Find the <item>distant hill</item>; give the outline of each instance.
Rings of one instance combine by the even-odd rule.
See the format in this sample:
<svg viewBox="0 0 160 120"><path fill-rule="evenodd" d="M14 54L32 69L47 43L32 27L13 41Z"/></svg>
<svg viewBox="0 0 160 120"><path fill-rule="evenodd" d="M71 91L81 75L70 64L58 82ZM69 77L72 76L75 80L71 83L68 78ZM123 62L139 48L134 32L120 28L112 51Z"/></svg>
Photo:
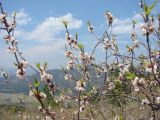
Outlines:
<svg viewBox="0 0 160 120"><path fill-rule="evenodd" d="M29 86L28 88L29 83L33 83L35 77L39 78L40 81L39 75L38 77L38 74L34 74L29 76L28 75L28 80L30 81L24 80L20 80L14 75L9 76L8 82L4 82L6 81L2 78L0 78L0 92L7 93L23 93L28 94L29 90ZM61 72L63 71L56 69L52 69L54 70L48 70L48 74L49 73L53 75L53 82L57 83L55 84L57 85L61 88L67 88L74 89L74 88L76 85L76 83L72 81L64 80L64 72ZM100 77L98 80L94 80L94 79L96 76L97 75L93 72L91 73L92 79L92 81L100 83L102 83L102 79ZM80 78L80 76L76 70L75 69L75 74L77 78ZM41 89L44 83L41 82ZM73 73L73 71L70 72Z"/></svg>

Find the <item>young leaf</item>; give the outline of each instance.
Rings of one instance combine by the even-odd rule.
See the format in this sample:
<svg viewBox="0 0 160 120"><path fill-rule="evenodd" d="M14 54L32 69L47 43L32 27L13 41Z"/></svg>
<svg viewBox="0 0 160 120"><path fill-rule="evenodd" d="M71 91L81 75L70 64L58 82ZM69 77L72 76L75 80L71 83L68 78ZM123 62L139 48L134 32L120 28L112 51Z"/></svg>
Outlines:
<svg viewBox="0 0 160 120"><path fill-rule="evenodd" d="M128 80L133 80L136 76L133 74L135 73L127 72L126 71L125 75Z"/></svg>
<svg viewBox="0 0 160 120"><path fill-rule="evenodd" d="M76 31L75 37L77 41L78 38L78 33Z"/></svg>
<svg viewBox="0 0 160 120"><path fill-rule="evenodd" d="M64 20L64 21L61 22L64 24L64 25L67 30L67 27L69 22Z"/></svg>
<svg viewBox="0 0 160 120"><path fill-rule="evenodd" d="M44 66L44 69L48 68L47 67L47 62L45 62L43 66Z"/></svg>
<svg viewBox="0 0 160 120"><path fill-rule="evenodd" d="M79 43L78 46L79 49L83 50L84 46L84 45Z"/></svg>
<svg viewBox="0 0 160 120"><path fill-rule="evenodd" d="M158 2L160 0L156 0L148 9L149 14L150 13Z"/></svg>
<svg viewBox="0 0 160 120"><path fill-rule="evenodd" d="M39 85L39 81L35 78L34 83L34 85L37 89Z"/></svg>
<svg viewBox="0 0 160 120"><path fill-rule="evenodd" d="M40 69L40 64L39 61L36 65L37 68Z"/></svg>

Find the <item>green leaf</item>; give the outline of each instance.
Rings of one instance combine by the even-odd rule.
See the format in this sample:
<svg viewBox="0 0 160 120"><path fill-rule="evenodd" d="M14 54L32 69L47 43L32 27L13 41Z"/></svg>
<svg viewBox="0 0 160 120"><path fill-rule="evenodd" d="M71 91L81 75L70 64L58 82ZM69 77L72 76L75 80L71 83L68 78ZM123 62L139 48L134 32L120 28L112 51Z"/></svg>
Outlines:
<svg viewBox="0 0 160 120"><path fill-rule="evenodd" d="M77 31L75 35L77 41L78 38L78 34Z"/></svg>
<svg viewBox="0 0 160 120"><path fill-rule="evenodd" d="M148 7L145 1L144 2L144 12L148 17Z"/></svg>
<svg viewBox="0 0 160 120"><path fill-rule="evenodd" d="M160 0L156 0L148 9L149 14L150 13L158 2Z"/></svg>
<svg viewBox="0 0 160 120"><path fill-rule="evenodd" d="M135 73L127 72L126 71L125 75L128 80L133 80L136 76L133 74Z"/></svg>
<svg viewBox="0 0 160 120"><path fill-rule="evenodd" d="M64 21L61 22L64 24L64 25L67 30L67 27L69 22L64 20Z"/></svg>
<svg viewBox="0 0 160 120"><path fill-rule="evenodd" d="M133 19L132 23L135 25L136 23L137 25L137 21Z"/></svg>
<svg viewBox="0 0 160 120"><path fill-rule="evenodd" d="M115 80L114 82L116 87L121 87L122 84L120 80Z"/></svg>
<svg viewBox="0 0 160 120"><path fill-rule="evenodd" d="M78 46L79 49L83 50L84 46L84 45L79 43Z"/></svg>
<svg viewBox="0 0 160 120"><path fill-rule="evenodd" d="M40 69L40 64L39 61L36 65L37 68Z"/></svg>
<svg viewBox="0 0 160 120"><path fill-rule="evenodd" d="M46 61L43 65L45 70L47 67L47 62Z"/></svg>
<svg viewBox="0 0 160 120"><path fill-rule="evenodd" d="M156 0L152 5L148 6L147 7L145 0L144 3L144 12L146 16L150 16L149 15L155 6L158 2L160 0Z"/></svg>
<svg viewBox="0 0 160 120"><path fill-rule="evenodd" d="M16 17L16 11L14 11L13 14L14 17Z"/></svg>
<svg viewBox="0 0 160 120"><path fill-rule="evenodd" d="M65 71L64 67L61 65L61 71Z"/></svg>
<svg viewBox="0 0 160 120"><path fill-rule="evenodd" d="M37 89L39 85L39 81L35 78L34 83L34 85Z"/></svg>
<svg viewBox="0 0 160 120"><path fill-rule="evenodd" d="M90 26L91 24L89 20L87 23L87 26Z"/></svg>
<svg viewBox="0 0 160 120"><path fill-rule="evenodd" d="M119 118L119 120L124 120L123 117L123 115L120 115Z"/></svg>

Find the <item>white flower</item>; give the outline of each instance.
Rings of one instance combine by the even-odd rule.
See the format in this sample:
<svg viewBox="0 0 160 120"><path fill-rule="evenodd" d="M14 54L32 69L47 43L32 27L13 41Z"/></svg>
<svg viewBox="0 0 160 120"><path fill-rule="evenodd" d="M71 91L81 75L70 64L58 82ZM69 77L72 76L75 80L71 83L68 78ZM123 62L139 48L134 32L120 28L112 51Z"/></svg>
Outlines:
<svg viewBox="0 0 160 120"><path fill-rule="evenodd" d="M85 89L84 88L86 85L85 81L80 80L78 81L77 82L77 86L74 88L78 91L84 91Z"/></svg>
<svg viewBox="0 0 160 120"><path fill-rule="evenodd" d="M160 104L160 97L157 97L156 99L156 103Z"/></svg>
<svg viewBox="0 0 160 120"><path fill-rule="evenodd" d="M74 62L73 61L69 61L67 64L67 70L69 70L73 68Z"/></svg>
<svg viewBox="0 0 160 120"><path fill-rule="evenodd" d="M29 119L29 115L25 115L24 118L25 119L29 120L27 119Z"/></svg>
<svg viewBox="0 0 160 120"><path fill-rule="evenodd" d="M40 119L40 116L36 116L36 119Z"/></svg>
<svg viewBox="0 0 160 120"><path fill-rule="evenodd" d="M28 62L24 60L21 60L20 63L23 68L26 68L28 66Z"/></svg>
<svg viewBox="0 0 160 120"><path fill-rule="evenodd" d="M0 17L0 21L3 21L3 18L6 17L6 14L1 14Z"/></svg>
<svg viewBox="0 0 160 120"><path fill-rule="evenodd" d="M136 92L139 91L139 85L144 85L145 84L145 80L142 78L135 77L135 78L132 82L132 83L134 87L134 89Z"/></svg>
<svg viewBox="0 0 160 120"><path fill-rule="evenodd" d="M42 81L44 82L48 80L50 80L54 77L50 74L47 74L44 70L40 75Z"/></svg>
<svg viewBox="0 0 160 120"><path fill-rule="evenodd" d="M26 70L22 68L21 69L17 69L16 74L16 76L20 79L25 79L26 75Z"/></svg>
<svg viewBox="0 0 160 120"><path fill-rule="evenodd" d="M113 22L113 16L108 10L105 14L106 19L109 21L109 24L110 26Z"/></svg>
<svg viewBox="0 0 160 120"><path fill-rule="evenodd" d="M34 95L34 94L32 90L29 91L29 96L33 97Z"/></svg>
<svg viewBox="0 0 160 120"><path fill-rule="evenodd" d="M42 92L40 92L40 96L43 98L46 98L46 94Z"/></svg>
<svg viewBox="0 0 160 120"><path fill-rule="evenodd" d="M88 26L88 31L92 33L94 29L95 28L91 25Z"/></svg>
<svg viewBox="0 0 160 120"><path fill-rule="evenodd" d="M11 46L9 47L8 48L7 52L13 54L14 52L15 54L17 50L16 47Z"/></svg>
<svg viewBox="0 0 160 120"><path fill-rule="evenodd" d="M65 80L72 80L72 78L73 78L71 74L66 74L64 77Z"/></svg>
<svg viewBox="0 0 160 120"><path fill-rule="evenodd" d="M150 103L148 99L143 99L141 103L143 105L148 105Z"/></svg>
<svg viewBox="0 0 160 120"><path fill-rule="evenodd" d="M80 112L83 112L84 110L84 105L81 105L80 108Z"/></svg>
<svg viewBox="0 0 160 120"><path fill-rule="evenodd" d="M49 116L47 116L46 115L45 120L51 120L53 119Z"/></svg>
<svg viewBox="0 0 160 120"><path fill-rule="evenodd" d="M83 63L87 65L91 62L90 55L89 57L88 53L85 53L81 52L80 54L80 58L82 62Z"/></svg>
<svg viewBox="0 0 160 120"><path fill-rule="evenodd" d="M112 90L115 88L115 84L112 82L109 83L109 88L107 89Z"/></svg>

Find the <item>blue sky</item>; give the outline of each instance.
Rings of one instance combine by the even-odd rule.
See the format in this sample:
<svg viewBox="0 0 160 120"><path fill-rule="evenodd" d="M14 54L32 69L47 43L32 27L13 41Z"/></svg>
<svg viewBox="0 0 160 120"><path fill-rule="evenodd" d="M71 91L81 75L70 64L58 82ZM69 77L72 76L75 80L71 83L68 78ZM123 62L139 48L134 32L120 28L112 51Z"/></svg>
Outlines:
<svg viewBox="0 0 160 120"><path fill-rule="evenodd" d="M95 28L95 32L100 36L105 29L106 23L104 16L105 11L108 10L112 12L114 16L115 22L114 28L114 32L121 40L118 41L119 45L122 50L126 47L124 44L128 43L129 34L131 31L131 20L134 18L141 22L141 18L139 14L140 10L138 6L139 0L79 0L1 0L3 4L4 8L8 13L12 13L12 11L17 11L17 20L18 22L16 32L17 39L19 40L19 44L20 50L24 51L24 55L31 64L35 64L37 62L48 62L50 69L55 68L59 68L59 66L66 63L67 61L64 56L64 50L65 34L63 26L58 21L62 19L66 19L70 21L70 28L72 33L78 32L80 37L79 40L87 46L86 50L90 53L95 41L94 37L88 32L86 24L87 21L91 21ZM7 47L1 39L0 44L1 44L0 51L0 55L4 59L1 59L0 66L8 68L13 68L13 55L8 55L5 51ZM160 4L159 2L153 12L158 14L160 11ZM98 53L102 53L96 56L101 59L103 52L99 49ZM146 0L148 4L155 0Z"/></svg>

